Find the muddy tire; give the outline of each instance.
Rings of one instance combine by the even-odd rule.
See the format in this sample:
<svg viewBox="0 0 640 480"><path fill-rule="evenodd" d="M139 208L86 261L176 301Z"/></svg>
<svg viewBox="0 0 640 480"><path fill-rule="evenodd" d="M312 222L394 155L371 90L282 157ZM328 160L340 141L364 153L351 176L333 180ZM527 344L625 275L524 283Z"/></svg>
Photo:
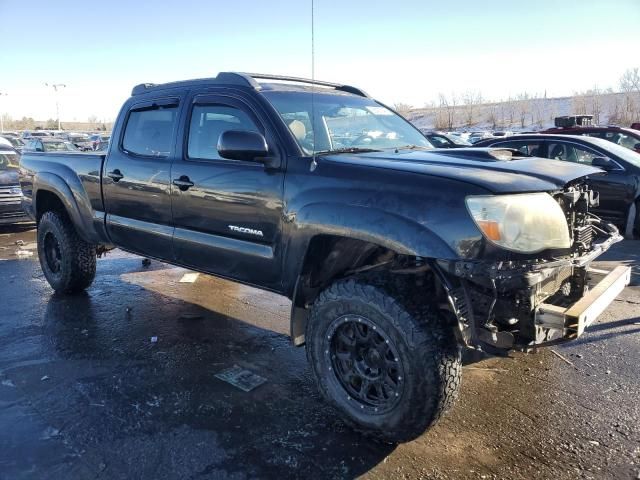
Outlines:
<svg viewBox="0 0 640 480"><path fill-rule="evenodd" d="M52 288L59 293L73 293L81 291L90 286L94 279L96 271L96 251L95 246L89 244L80 238L67 216L54 212L45 212L38 223L37 237L39 261L45 277Z"/></svg>
<svg viewBox="0 0 640 480"><path fill-rule="evenodd" d="M321 293L313 305L306 332L307 355L322 396L339 411L344 421L356 430L386 441L401 442L414 439L435 423L454 403L457 397L461 378L461 353L452 329L437 312L423 304L419 307L413 306L408 295L390 293L385 287L354 280L336 282Z"/></svg>

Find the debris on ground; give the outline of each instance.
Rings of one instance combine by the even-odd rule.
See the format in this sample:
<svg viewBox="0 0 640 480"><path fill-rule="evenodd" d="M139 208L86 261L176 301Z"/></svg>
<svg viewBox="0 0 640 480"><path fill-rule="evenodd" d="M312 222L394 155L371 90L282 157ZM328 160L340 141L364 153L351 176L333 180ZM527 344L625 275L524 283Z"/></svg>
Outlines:
<svg viewBox="0 0 640 480"><path fill-rule="evenodd" d="M194 283L197 279L199 277L199 273L187 273L183 275L183 276L179 281L179 283Z"/></svg>
<svg viewBox="0 0 640 480"><path fill-rule="evenodd" d="M551 353L552 353L559 358L569 365L575 368L575 364L559 353L552 349L550 349Z"/></svg>
<svg viewBox="0 0 640 480"><path fill-rule="evenodd" d="M215 374L215 377L232 385L246 392L249 392L267 381L265 378L251 372L237 365Z"/></svg>
<svg viewBox="0 0 640 480"><path fill-rule="evenodd" d="M15 245L20 246L24 245L24 241L20 239L14 242Z"/></svg>
<svg viewBox="0 0 640 480"><path fill-rule="evenodd" d="M147 267L149 267L151 264L151 260L147 258L143 258L142 261L142 266Z"/></svg>
<svg viewBox="0 0 640 480"><path fill-rule="evenodd" d="M33 251L28 250L24 250L20 249L21 250L17 250L15 253L18 257L22 257L33 256Z"/></svg>

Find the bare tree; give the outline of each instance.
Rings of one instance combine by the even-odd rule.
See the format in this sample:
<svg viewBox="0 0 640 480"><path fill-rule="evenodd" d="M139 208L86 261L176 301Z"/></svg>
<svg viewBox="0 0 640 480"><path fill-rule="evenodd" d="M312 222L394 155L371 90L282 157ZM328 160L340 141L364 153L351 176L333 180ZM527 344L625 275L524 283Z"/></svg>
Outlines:
<svg viewBox="0 0 640 480"><path fill-rule="evenodd" d="M586 97L584 93L575 92L571 100L572 109L572 113L578 115L585 115L587 112L587 106Z"/></svg>
<svg viewBox="0 0 640 480"><path fill-rule="evenodd" d="M499 117L500 119L501 108L502 102L498 103L492 103L488 105L488 109L487 120L491 125L493 130L495 130L500 122Z"/></svg>
<svg viewBox="0 0 640 480"><path fill-rule="evenodd" d="M454 128L456 121L456 117L457 99L455 94L452 94L449 99L445 94L440 93L439 95L440 109L444 109L445 115L445 122L448 130L452 130Z"/></svg>
<svg viewBox="0 0 640 480"><path fill-rule="evenodd" d="M626 122L635 121L640 115L640 106L638 105L640 98L640 68L635 68L626 70L620 79L620 89L623 94L623 98L624 112L621 121Z"/></svg>
<svg viewBox="0 0 640 480"><path fill-rule="evenodd" d="M589 99L589 109L592 115L593 115L593 119L596 125L600 123L600 118L602 111L602 92L597 85L586 93Z"/></svg>
<svg viewBox="0 0 640 480"><path fill-rule="evenodd" d="M473 91L469 90L463 94L462 98L462 102L464 107L465 118L465 122L466 126L471 127L474 123L474 115L477 109L476 107L482 103L482 94L478 91Z"/></svg>
<svg viewBox="0 0 640 480"><path fill-rule="evenodd" d="M92 115L88 117L88 123L91 124L92 128L98 121L98 119L96 115Z"/></svg>
<svg viewBox="0 0 640 480"><path fill-rule="evenodd" d="M520 128L524 128L526 124L526 120L527 116L531 110L531 97L526 91L516 96L517 103L516 106L520 124Z"/></svg>

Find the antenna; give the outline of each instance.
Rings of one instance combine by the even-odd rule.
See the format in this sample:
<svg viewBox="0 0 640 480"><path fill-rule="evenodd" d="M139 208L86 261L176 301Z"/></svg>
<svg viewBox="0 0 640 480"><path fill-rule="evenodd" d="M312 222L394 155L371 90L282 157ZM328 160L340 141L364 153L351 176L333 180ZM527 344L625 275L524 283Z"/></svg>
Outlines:
<svg viewBox="0 0 640 480"><path fill-rule="evenodd" d="M311 88L311 123L313 142L312 161L309 169L313 172L317 168L316 153L317 146L316 139L315 100L315 21L315 5L314 0L311 0L311 77L312 81Z"/></svg>

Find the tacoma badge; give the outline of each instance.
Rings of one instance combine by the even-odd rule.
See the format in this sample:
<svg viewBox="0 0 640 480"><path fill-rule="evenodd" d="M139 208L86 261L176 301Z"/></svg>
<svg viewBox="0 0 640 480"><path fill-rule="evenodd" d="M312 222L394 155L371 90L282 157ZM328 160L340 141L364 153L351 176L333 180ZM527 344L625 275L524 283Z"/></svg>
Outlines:
<svg viewBox="0 0 640 480"><path fill-rule="evenodd" d="M233 225L228 225L228 228L233 231L243 233L254 235L258 236L263 237L263 232L260 230L253 229L244 227L241 227Z"/></svg>

